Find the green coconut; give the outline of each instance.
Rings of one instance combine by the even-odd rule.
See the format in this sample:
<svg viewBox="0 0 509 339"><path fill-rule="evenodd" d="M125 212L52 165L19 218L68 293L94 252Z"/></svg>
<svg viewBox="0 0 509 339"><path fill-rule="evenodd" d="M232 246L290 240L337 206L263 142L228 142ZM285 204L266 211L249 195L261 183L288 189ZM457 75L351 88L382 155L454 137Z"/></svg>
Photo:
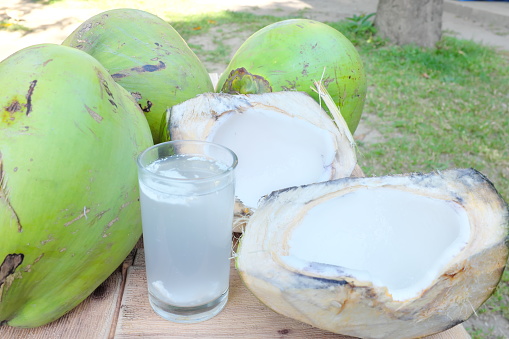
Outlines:
<svg viewBox="0 0 509 339"><path fill-rule="evenodd" d="M88 53L97 59L108 71L118 84L122 86L132 94L138 102L145 113L150 126L155 143L162 142L159 136L160 126L163 116L167 109L199 94L207 92L213 92L213 86L208 73L204 66L177 31L169 23L154 15L140 10L123 8L106 11L90 18L84 22L71 34L64 40L63 45L74 47Z"/></svg>
<svg viewBox="0 0 509 339"><path fill-rule="evenodd" d="M253 34L238 49L217 84L217 91L233 94L252 94L282 91L301 91L306 92L319 102L319 94L312 90L314 81L321 81L340 110L350 129L353 134L359 122L363 109L367 87L366 77L361 59L353 44L341 33L335 29L323 23L306 19L290 19L271 24Z"/></svg>
<svg viewBox="0 0 509 339"><path fill-rule="evenodd" d="M0 63L0 303L0 323L18 327L36 327L55 320L73 308L89 295L119 266L135 245L142 232L135 160L138 153L153 144L149 126L139 106L128 92L116 83L98 61L89 55L76 49L59 45L45 44L29 47L17 52Z"/></svg>

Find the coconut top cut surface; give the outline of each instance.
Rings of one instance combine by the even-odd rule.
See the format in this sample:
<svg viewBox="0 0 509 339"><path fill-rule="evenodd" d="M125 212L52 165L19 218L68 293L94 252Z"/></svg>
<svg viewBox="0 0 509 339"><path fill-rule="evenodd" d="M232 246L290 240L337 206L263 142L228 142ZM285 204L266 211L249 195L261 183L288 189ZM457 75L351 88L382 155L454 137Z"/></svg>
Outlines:
<svg viewBox="0 0 509 339"><path fill-rule="evenodd" d="M249 221L237 252L237 268L246 286L263 302L277 312L328 331L363 338L415 338L444 331L467 319L493 292L504 270L508 255L506 240L509 222L507 205L489 181L480 173L471 169L459 169L427 174L418 174L365 178L346 178L276 191L263 199Z"/></svg>
<svg viewBox="0 0 509 339"><path fill-rule="evenodd" d="M336 141L333 134L304 120L275 111L266 109L252 108L240 114L234 114L216 127L210 135L210 140L234 149L240 160L237 170L237 183L236 191L239 198L248 206L256 206L260 197L277 189L327 180L332 177L333 164L336 156Z"/></svg>
<svg viewBox="0 0 509 339"><path fill-rule="evenodd" d="M219 93L205 93L171 108L168 115L168 129L172 140L182 139L203 140L218 143L230 148L237 154L239 162L236 172L236 196L248 209L255 209L261 197L279 189L350 176L356 164L355 152L349 137L351 135L346 125L343 130L337 127L321 107L307 94L299 92L275 92L273 93L246 95L234 95Z"/></svg>

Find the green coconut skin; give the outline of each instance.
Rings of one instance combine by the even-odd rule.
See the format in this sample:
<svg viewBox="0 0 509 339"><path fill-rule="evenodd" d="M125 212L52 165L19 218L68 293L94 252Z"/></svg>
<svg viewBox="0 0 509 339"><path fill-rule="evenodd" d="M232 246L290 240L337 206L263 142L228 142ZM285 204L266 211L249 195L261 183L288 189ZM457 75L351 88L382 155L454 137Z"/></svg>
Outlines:
<svg viewBox="0 0 509 339"><path fill-rule="evenodd" d="M311 89L314 81L322 81L335 103L339 108L350 129L353 134L359 122L363 109L367 87L366 77L361 59L357 51L353 45L345 36L335 29L323 23L306 19L290 19L271 24L253 34L244 42L236 52L228 66L218 81L217 91L233 94L237 93L248 94L282 91L289 90L306 92L319 102L319 95Z"/></svg>
<svg viewBox="0 0 509 339"><path fill-rule="evenodd" d="M114 81L97 60L82 51L61 45L43 44L21 50L0 62L0 323L18 327L37 327L55 320L77 305L97 288L122 262L133 248L141 234L141 220L135 157L144 149L153 144L149 127L143 113L131 95Z"/></svg>
<svg viewBox="0 0 509 339"><path fill-rule="evenodd" d="M166 141L160 139L160 124L167 109L199 94L214 91L210 77L204 66L177 31L168 23L155 15L136 9L127 9L123 8L106 11L90 18L84 22L70 35L64 40L63 45L74 47L88 53L97 59L108 71L116 81L133 95L144 111L148 120L155 143Z"/></svg>

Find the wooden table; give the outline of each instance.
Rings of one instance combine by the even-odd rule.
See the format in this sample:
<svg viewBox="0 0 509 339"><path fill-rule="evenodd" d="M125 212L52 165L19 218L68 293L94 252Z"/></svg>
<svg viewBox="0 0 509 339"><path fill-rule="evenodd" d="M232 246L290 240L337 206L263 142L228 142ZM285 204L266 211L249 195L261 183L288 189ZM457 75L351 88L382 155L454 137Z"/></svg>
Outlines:
<svg viewBox="0 0 509 339"><path fill-rule="evenodd" d="M255 298L243 284L232 263L229 300L225 308L220 314L205 322L194 324L177 324L165 320L154 313L149 304L146 283L144 257L144 252L139 243L120 267L83 302L65 316L50 324L34 329L20 329L7 326L0 327L0 339L76 339L115 338L273 338L330 338L341 339L352 338L324 331L275 313ZM470 337L461 324L443 333L427 337L427 339L462 339Z"/></svg>

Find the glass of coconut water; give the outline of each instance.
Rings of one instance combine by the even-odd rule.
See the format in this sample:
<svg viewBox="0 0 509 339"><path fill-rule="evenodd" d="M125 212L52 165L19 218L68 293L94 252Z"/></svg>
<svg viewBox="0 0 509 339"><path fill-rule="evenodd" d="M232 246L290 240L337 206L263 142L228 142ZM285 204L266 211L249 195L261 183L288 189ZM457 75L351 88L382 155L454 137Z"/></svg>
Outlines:
<svg viewBox="0 0 509 339"><path fill-rule="evenodd" d="M206 320L218 314L224 307L228 298L234 200L234 170L237 164L237 157L234 152L218 144L201 141L177 140L154 145L140 154L137 160L138 166L144 247L149 300L154 311L165 319L182 323L192 323Z"/></svg>

